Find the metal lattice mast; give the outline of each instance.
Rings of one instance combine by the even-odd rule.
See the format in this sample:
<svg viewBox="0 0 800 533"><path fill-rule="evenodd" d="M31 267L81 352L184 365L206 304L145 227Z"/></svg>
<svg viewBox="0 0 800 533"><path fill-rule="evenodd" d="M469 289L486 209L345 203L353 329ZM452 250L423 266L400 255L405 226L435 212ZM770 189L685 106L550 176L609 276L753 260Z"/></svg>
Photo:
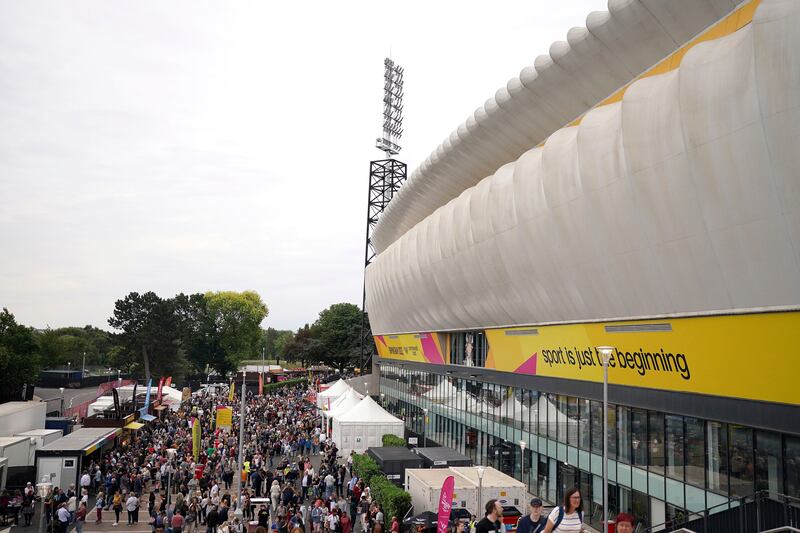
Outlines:
<svg viewBox="0 0 800 533"><path fill-rule="evenodd" d="M398 143L403 133L403 68L387 57L384 62L383 135L376 140L376 147L385 153L386 159L370 161L364 268L368 266L376 256L371 237L378 219L406 178L406 164L392 158L402 150ZM360 346L361 358L361 371L362 374L376 352L366 313L366 286L364 282L362 298L362 318Z"/></svg>

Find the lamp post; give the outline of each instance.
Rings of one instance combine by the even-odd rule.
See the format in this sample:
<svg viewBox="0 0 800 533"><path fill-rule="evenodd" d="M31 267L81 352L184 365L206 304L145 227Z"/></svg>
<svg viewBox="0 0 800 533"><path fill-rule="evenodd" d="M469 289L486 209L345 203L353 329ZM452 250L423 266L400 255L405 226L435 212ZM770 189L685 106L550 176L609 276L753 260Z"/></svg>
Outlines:
<svg viewBox="0 0 800 533"><path fill-rule="evenodd" d="M37 491L41 501L40 521L39 528L39 533L42 533L44 529L45 519L45 500L48 496L52 487L52 483L47 481L47 476L43 476L42 481L36 485Z"/></svg>
<svg viewBox="0 0 800 533"><path fill-rule="evenodd" d="M83 354L82 365L82 372L81 376L83 379L83 377L85 373L85 365L86 353L84 350Z"/></svg>
<svg viewBox="0 0 800 533"><path fill-rule="evenodd" d="M425 448L426 446L427 427L428 417L428 411L427 407L422 409L423 413L423 446L421 447Z"/></svg>
<svg viewBox="0 0 800 533"><path fill-rule="evenodd" d="M60 387L59 389L60 393L60 415L63 416L64 404L64 387Z"/></svg>
<svg viewBox="0 0 800 533"><path fill-rule="evenodd" d="M526 443L523 439L519 443L521 450L521 479L525 484L526 492L528 488L528 484L525 478L525 455Z"/></svg>
<svg viewBox="0 0 800 533"><path fill-rule="evenodd" d="M168 481L167 488L167 505L169 505L171 498L171 479L173 467L172 466L172 462L178 451L174 448L168 448L167 451L168 462L167 465Z"/></svg>
<svg viewBox="0 0 800 533"><path fill-rule="evenodd" d="M614 348L610 346L598 346L597 351L601 358L603 366L603 524L602 529L603 533L608 533L608 441L608 366L611 355L614 353Z"/></svg>
<svg viewBox="0 0 800 533"><path fill-rule="evenodd" d="M475 515L477 517L479 517L481 507L482 503L482 481L485 470L485 467L481 466L476 466L476 470L479 480L478 508Z"/></svg>

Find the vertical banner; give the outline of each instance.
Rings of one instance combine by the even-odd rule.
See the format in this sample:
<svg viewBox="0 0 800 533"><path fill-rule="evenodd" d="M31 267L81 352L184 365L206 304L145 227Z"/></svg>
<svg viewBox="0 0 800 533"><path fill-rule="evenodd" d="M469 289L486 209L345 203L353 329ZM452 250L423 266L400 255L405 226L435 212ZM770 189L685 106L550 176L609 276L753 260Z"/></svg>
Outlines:
<svg viewBox="0 0 800 533"><path fill-rule="evenodd" d="M263 389L264 385L263 380L263 373L260 373L259 376L259 385L258 395L261 396L263 395Z"/></svg>
<svg viewBox="0 0 800 533"><path fill-rule="evenodd" d="M151 377L148 381L147 385L145 402L144 407L146 413L146 409L150 407L149 406L151 399L151 393L152 379Z"/></svg>
<svg viewBox="0 0 800 533"><path fill-rule="evenodd" d="M218 406L216 412L216 429L226 429L230 432L232 425L232 410L230 407L222 406Z"/></svg>
<svg viewBox="0 0 800 533"><path fill-rule="evenodd" d="M160 378L158 387L157 392L157 398L159 402L161 401L162 397L162 391L164 383L164 377Z"/></svg>
<svg viewBox="0 0 800 533"><path fill-rule="evenodd" d="M134 412L136 409L136 398L137 394L138 382L135 382L133 388L131 401L132 403L132 411L130 412Z"/></svg>
<svg viewBox="0 0 800 533"><path fill-rule="evenodd" d="M231 402L234 400L235 394L235 383L232 382L229 389L228 401Z"/></svg>
<svg viewBox="0 0 800 533"><path fill-rule="evenodd" d="M440 493L438 513L437 533L447 533L450 517L454 487L454 476L448 476L444 481Z"/></svg>
<svg viewBox="0 0 800 533"><path fill-rule="evenodd" d="M196 463L199 459L200 443L200 435L201 431L199 418L194 418L192 426L192 434L193 454L194 460Z"/></svg>
<svg viewBox="0 0 800 533"><path fill-rule="evenodd" d="M171 386L172 382L172 376L168 376L170 377L167 377L164 383L164 386L168 386L167 387Z"/></svg>

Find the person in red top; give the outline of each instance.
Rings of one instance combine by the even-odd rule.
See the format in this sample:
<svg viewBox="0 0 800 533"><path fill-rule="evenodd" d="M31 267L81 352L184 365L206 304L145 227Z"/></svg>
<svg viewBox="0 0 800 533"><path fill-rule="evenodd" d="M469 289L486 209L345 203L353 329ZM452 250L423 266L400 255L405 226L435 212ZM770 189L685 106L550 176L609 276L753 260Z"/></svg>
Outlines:
<svg viewBox="0 0 800 533"><path fill-rule="evenodd" d="M185 521L183 516L179 513L174 513L171 520L171 525L173 533L181 533L184 526Z"/></svg>
<svg viewBox="0 0 800 533"><path fill-rule="evenodd" d="M341 533L351 533L352 523L349 516L346 512L342 512L340 516L340 523Z"/></svg>

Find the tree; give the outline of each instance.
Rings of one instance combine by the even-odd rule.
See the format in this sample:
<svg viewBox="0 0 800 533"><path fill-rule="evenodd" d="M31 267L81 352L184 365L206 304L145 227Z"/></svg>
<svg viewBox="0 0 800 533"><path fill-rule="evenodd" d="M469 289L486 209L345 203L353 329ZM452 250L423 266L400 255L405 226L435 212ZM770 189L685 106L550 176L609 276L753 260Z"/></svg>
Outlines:
<svg viewBox="0 0 800 533"><path fill-rule="evenodd" d="M303 327L298 329L297 333L287 338L283 346L282 353L285 360L299 361L302 367L314 362L319 362L323 360L325 348L322 341L319 337L318 331L307 324Z"/></svg>
<svg viewBox="0 0 800 533"><path fill-rule="evenodd" d="M114 346L112 333L88 325L84 327L68 327L35 331L34 336L37 342L41 359L47 368L65 368L69 362L72 369L80 369L84 361L84 353L87 366L95 365L110 366L109 355Z"/></svg>
<svg viewBox="0 0 800 533"><path fill-rule="evenodd" d="M270 359L275 358L276 360L276 364L280 364L280 358L282 354L283 345L285 344L286 340L292 336L292 331L280 330L270 327L263 331L264 346L266 358Z"/></svg>
<svg viewBox="0 0 800 533"><path fill-rule="evenodd" d="M22 399L22 387L27 384L33 385L37 379L40 367L37 345L31 328L18 324L14 316L4 307L0 315L0 402Z"/></svg>
<svg viewBox="0 0 800 533"><path fill-rule="evenodd" d="M320 312L319 317L313 326L324 348L322 361L343 371L346 367L355 363L360 357L360 347L362 312L358 306L350 303L337 303Z"/></svg>
<svg viewBox="0 0 800 533"><path fill-rule="evenodd" d="M123 349L121 361L128 371L137 372L142 369L146 380L151 379L151 370L157 375L166 376L171 375L178 381L185 375L187 364L185 353L180 346L180 338L174 300L161 298L152 291L142 294L132 292L123 299L116 301L113 315L109 320L109 326L122 331L117 337ZM139 365L139 360L143 365L143 369Z"/></svg>
<svg viewBox="0 0 800 533"><path fill-rule="evenodd" d="M207 367L211 367L223 376L229 368L221 342L221 336L212 317L209 312L206 298L204 294L199 293L188 295L181 293L174 298L178 329L181 346L185 351L190 366L195 373L203 373Z"/></svg>
<svg viewBox="0 0 800 533"><path fill-rule="evenodd" d="M227 364L235 368L242 359L253 358L260 355L262 343L262 332L260 324L268 316L268 309L258 294L253 291L236 292L230 291L206 292L205 297L208 315L220 340L220 347L224 351Z"/></svg>

